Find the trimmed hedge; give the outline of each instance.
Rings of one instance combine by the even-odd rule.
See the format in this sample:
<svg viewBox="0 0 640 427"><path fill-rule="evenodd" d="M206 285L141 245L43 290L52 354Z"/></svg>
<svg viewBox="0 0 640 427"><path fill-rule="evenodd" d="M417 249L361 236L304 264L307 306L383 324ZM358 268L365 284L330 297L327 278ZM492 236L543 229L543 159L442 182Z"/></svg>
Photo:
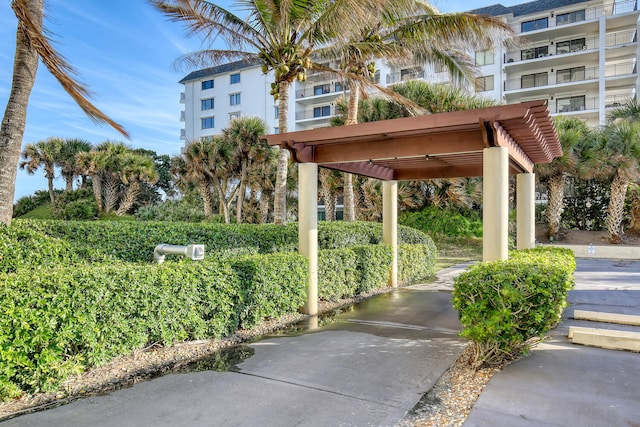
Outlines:
<svg viewBox="0 0 640 427"><path fill-rule="evenodd" d="M398 281L400 285L419 283L431 278L436 274L436 259L437 253L435 244L431 241L430 244L411 244L399 245L398 252Z"/></svg>
<svg viewBox="0 0 640 427"><path fill-rule="evenodd" d="M388 245L370 245L366 246L356 246L351 249L355 252L357 259L357 265L358 279L355 293L357 294L369 292L377 288L387 286L389 281L389 276L390 268L393 258L392 248Z"/></svg>
<svg viewBox="0 0 640 427"><path fill-rule="evenodd" d="M443 209L434 206L430 206L420 211L410 212L401 212L398 219L399 223L422 231L434 234L442 234L447 236L478 237L482 237L482 220L480 216L477 212L469 210L463 214L455 210Z"/></svg>
<svg viewBox="0 0 640 427"><path fill-rule="evenodd" d="M525 354L533 343L543 338L547 332L557 325L564 309L568 292L573 286L573 273L576 267L574 255L571 250L559 248L538 248L530 250L515 251L510 254L510 260L475 264L454 280L453 305L458 312L463 328L461 336L471 339L475 346L474 366L478 367L485 365L497 365Z"/></svg>
<svg viewBox="0 0 640 427"><path fill-rule="evenodd" d="M123 264L94 266L90 268L73 266L48 270L46 275L39 271L24 271L19 274L5 274L0 292L0 374L0 398L5 399L28 393L51 390L67 376L152 343L170 344L177 341L225 336L234 332L242 321L248 327L267 317L276 317L296 310L303 301L306 272L304 258L296 254L275 254L244 258L234 263L212 260L196 263L184 261L152 265Z"/></svg>
<svg viewBox="0 0 640 427"><path fill-rule="evenodd" d="M319 298L327 301L337 301L343 298L348 298L356 295L356 284L359 277L357 269L358 262L356 253L349 248L342 248L340 249L329 249L319 251L318 260L318 294Z"/></svg>
<svg viewBox="0 0 640 427"><path fill-rule="evenodd" d="M263 225L247 224L204 224L130 221L125 222L111 221L88 222L72 221L15 220L11 228L11 232L33 232L67 242L70 252L66 263L76 263L82 260L93 263L118 261L131 262L151 262L155 246L164 243L183 245L198 243L206 245L206 257L218 258L221 252L229 252L233 254L256 253L292 252L297 250L298 240L297 224L282 226L270 224ZM351 223L339 222L320 222L318 231L319 249L333 249L360 245L379 244L382 240L382 225L378 223L356 222ZM432 244L431 238L426 234L409 227L398 226L398 244ZM0 230L0 239L5 233L6 227ZM46 246L49 239L42 237L42 242ZM56 256L56 262L62 261Z"/></svg>

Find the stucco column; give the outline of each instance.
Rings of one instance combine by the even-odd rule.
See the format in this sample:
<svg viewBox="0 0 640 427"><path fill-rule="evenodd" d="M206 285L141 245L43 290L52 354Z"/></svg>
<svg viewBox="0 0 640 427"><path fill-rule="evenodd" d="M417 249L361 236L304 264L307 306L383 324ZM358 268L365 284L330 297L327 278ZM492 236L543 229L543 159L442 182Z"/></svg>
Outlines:
<svg viewBox="0 0 640 427"><path fill-rule="evenodd" d="M393 252L393 257L389 280L390 287L398 287L398 255L397 232L397 210L398 188L398 182L394 180L390 181L383 181L383 243L391 245Z"/></svg>
<svg viewBox="0 0 640 427"><path fill-rule="evenodd" d="M318 311L318 238L317 215L317 178L318 166L314 163L299 163L298 168L299 181L298 190L299 240L299 253L308 258L309 268L309 276L307 288L307 300L302 309L304 314L316 315Z"/></svg>
<svg viewBox="0 0 640 427"><path fill-rule="evenodd" d="M535 174L531 173L523 173L517 175L517 185L516 189L517 195L517 249L529 249L534 248L535 244Z"/></svg>
<svg viewBox="0 0 640 427"><path fill-rule="evenodd" d="M492 147L483 149L483 261L507 260L508 256L508 172L509 168L508 159L508 149L504 147Z"/></svg>

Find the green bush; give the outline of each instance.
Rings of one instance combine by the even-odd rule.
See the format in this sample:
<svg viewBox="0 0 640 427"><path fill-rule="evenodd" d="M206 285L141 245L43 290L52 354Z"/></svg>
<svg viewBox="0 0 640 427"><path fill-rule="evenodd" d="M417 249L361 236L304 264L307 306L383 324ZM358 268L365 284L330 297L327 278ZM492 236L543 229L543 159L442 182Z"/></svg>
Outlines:
<svg viewBox="0 0 640 427"><path fill-rule="evenodd" d="M441 209L434 206L431 206L417 212L402 212L399 216L398 220L400 224L414 228L430 234L443 234L448 236L477 237L482 237L482 221L478 213L471 211L466 211L464 215L456 211Z"/></svg>
<svg viewBox="0 0 640 427"><path fill-rule="evenodd" d="M36 191L32 196L26 196L19 198L13 208L13 217L19 217L24 215L40 206L50 203L50 196L48 191Z"/></svg>
<svg viewBox="0 0 640 427"><path fill-rule="evenodd" d="M154 205L150 205L141 207L136 211L135 216L138 220L145 221L172 221L199 222L205 219L203 208L188 200L168 200Z"/></svg>
<svg viewBox="0 0 640 427"><path fill-rule="evenodd" d="M458 312L463 328L461 335L474 341L475 351L474 366L479 367L483 365L497 365L526 353L534 342L540 339L559 322L565 305L568 292L573 285L573 273L576 266L573 254L570 250L558 248L537 248L532 250L517 251L511 252L509 260L483 263L478 263L456 278L454 282L453 305Z"/></svg>
<svg viewBox="0 0 640 427"><path fill-rule="evenodd" d="M308 266L305 257L294 253L283 254L255 255L231 260L231 264L240 281L241 296L240 327L245 328L252 328L266 318L276 318L287 313L295 312L304 303L306 295L307 272Z"/></svg>
<svg viewBox="0 0 640 427"><path fill-rule="evenodd" d="M97 218L98 214L98 208L92 190L88 189L79 189L69 192L65 192L57 196L52 208L52 214L55 219L70 220L92 220Z"/></svg>
<svg viewBox="0 0 640 427"><path fill-rule="evenodd" d="M398 281L400 285L416 283L432 278L435 274L435 268L437 251L435 246L432 242L431 244L400 245L398 249Z"/></svg>
<svg viewBox="0 0 640 427"><path fill-rule="evenodd" d="M355 293L357 294L369 292L377 288L388 286L391 263L393 259L392 247L388 245L368 245L366 246L355 246L350 249L356 253L357 259L357 263L358 279Z"/></svg>
<svg viewBox="0 0 640 427"><path fill-rule="evenodd" d="M319 298L328 301L337 301L342 298L353 297L356 293L356 288L359 276L357 269L358 262L357 257L355 252L349 248L342 248L338 249L327 249L319 251L318 262L318 290Z"/></svg>

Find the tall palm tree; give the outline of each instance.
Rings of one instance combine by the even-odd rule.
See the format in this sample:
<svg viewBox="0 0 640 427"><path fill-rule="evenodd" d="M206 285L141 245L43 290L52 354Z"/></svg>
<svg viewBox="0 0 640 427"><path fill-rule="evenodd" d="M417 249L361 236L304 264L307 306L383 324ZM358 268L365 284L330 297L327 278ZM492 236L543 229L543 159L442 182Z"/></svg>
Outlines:
<svg viewBox="0 0 640 427"><path fill-rule="evenodd" d="M242 222L242 209L245 198L248 172L255 162L261 162L267 157L270 151L269 145L259 138L267 132L267 127L264 121L258 117L242 117L232 120L227 129L223 129L223 134L234 151L234 155L239 163L240 173L239 189L236 206L236 223Z"/></svg>
<svg viewBox="0 0 640 427"><path fill-rule="evenodd" d="M351 32L362 22L377 11L390 9L396 0L305 0L287 1L265 0L237 0L233 3L248 14L245 19L217 5L205 0L148 0L152 5L174 21L181 22L187 26L189 34L201 36L210 42L219 37L226 42L228 49L207 49L183 56L179 61L191 67L211 66L238 60L254 60L262 63L264 74L273 71L275 80L272 84L272 93L279 102L279 132L288 132L288 104L290 87L295 79L306 80L307 70L322 67L312 61L312 56L318 47L331 43L335 44L349 40ZM288 153L281 149L278 160L278 171L275 188L274 214L276 223L282 224L286 222L286 193Z"/></svg>
<svg viewBox="0 0 640 427"><path fill-rule="evenodd" d="M268 223L271 213L270 208L274 194L274 186L277 169L278 151L271 147L264 160L259 162L254 162L250 168L247 175L247 185L258 198L258 210L259 208L258 222L262 224Z"/></svg>
<svg viewBox="0 0 640 427"><path fill-rule="evenodd" d="M354 36L347 44L330 46L320 50L319 55L339 61L340 65L351 78L346 125L357 124L359 100L365 89L362 82L374 78L376 58L392 62L422 66L426 63L442 66L448 71L454 84L470 82L475 73L475 64L472 58L463 52L467 49L483 49L512 40L514 33L510 27L496 18L465 13L442 14L433 6L420 0L398 0L387 10L381 9L360 25ZM345 174L345 220L355 220L352 174ZM410 105L415 109L415 104L404 100L402 104Z"/></svg>
<svg viewBox="0 0 640 427"><path fill-rule="evenodd" d="M45 175L48 181L48 189L51 203L54 203L54 194L53 181L55 177L55 164L59 156L62 145L62 141L60 138L53 137L33 144L27 144L22 154L23 161L18 165L22 169L26 169L28 174L33 174L41 165L44 169Z"/></svg>
<svg viewBox="0 0 640 427"><path fill-rule="evenodd" d="M61 168L61 174L65 180L65 191L69 192L73 190L73 182L76 177L81 174L76 162L77 155L82 152L87 152L91 150L91 144L84 140L76 138L69 138L62 141L60 151L55 164Z"/></svg>
<svg viewBox="0 0 640 427"><path fill-rule="evenodd" d="M13 202L17 169L25 127L28 102L35 80L39 59L45 66L83 111L94 121L108 124L126 137L128 132L94 106L88 99L89 90L73 77L79 73L54 49L43 25L44 0L11 0L11 6L17 19L16 49L14 57L13 78L6 109L0 127L0 223L11 224Z"/></svg>
<svg viewBox="0 0 640 427"><path fill-rule="evenodd" d="M116 215L121 216L126 214L132 207L140 193L141 189L141 184L144 182L151 184L157 182L159 175L154 163L154 159L147 155L130 152L125 155L122 163L122 167L119 173L120 178L125 187Z"/></svg>
<svg viewBox="0 0 640 427"><path fill-rule="evenodd" d="M211 154L211 141L203 139L191 142L186 146L182 156L173 159L171 171L173 176L177 178L178 186L184 188L185 183L196 185L203 201L205 218L213 218L213 206L214 198L212 194L213 180L209 167L209 158Z"/></svg>
<svg viewBox="0 0 640 427"><path fill-rule="evenodd" d="M560 228L561 218L564 207L564 190L566 178L569 174L577 175L582 151L590 138L591 130L583 120L573 117L558 116L554 120L555 125L563 152L562 156L554 159L550 164L537 164L534 169L542 181L546 183L548 200L545 214L545 218L548 228L548 236L557 240Z"/></svg>

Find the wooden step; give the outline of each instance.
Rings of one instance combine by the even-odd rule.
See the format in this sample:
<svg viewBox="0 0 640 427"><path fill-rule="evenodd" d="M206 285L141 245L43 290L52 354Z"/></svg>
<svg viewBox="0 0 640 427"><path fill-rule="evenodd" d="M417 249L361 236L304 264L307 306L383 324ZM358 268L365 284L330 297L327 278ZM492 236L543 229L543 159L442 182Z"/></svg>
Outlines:
<svg viewBox="0 0 640 427"><path fill-rule="evenodd" d="M575 310L573 317L577 320L585 320L620 324L629 325L640 326L640 316L636 315L613 313L580 310Z"/></svg>

